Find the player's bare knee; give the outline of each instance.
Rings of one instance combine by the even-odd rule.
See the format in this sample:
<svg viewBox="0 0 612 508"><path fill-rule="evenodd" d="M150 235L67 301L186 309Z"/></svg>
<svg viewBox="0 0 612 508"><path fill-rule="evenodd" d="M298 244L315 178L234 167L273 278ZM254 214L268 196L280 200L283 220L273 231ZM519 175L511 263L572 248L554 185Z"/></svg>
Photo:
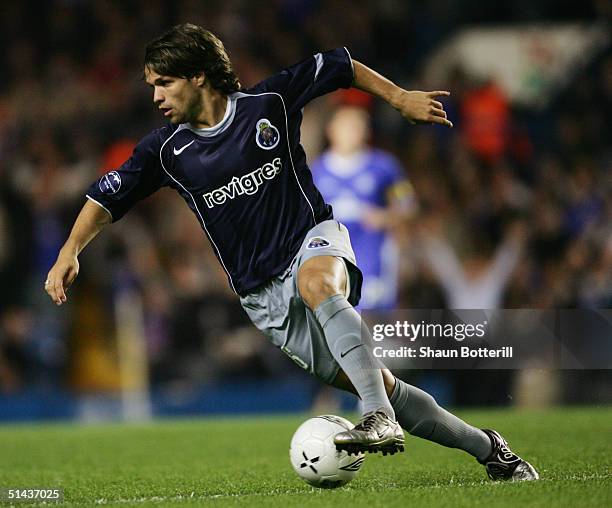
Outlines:
<svg viewBox="0 0 612 508"><path fill-rule="evenodd" d="M326 272L312 270L308 270L300 273L298 287L301 297L312 311L321 303L332 296L343 293L340 288L334 275Z"/></svg>

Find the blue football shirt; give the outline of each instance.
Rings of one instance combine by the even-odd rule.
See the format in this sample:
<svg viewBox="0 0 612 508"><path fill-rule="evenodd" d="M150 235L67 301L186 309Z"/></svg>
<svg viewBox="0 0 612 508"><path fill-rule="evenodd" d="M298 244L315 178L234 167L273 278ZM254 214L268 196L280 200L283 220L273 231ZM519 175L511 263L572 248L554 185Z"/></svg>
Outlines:
<svg viewBox="0 0 612 508"><path fill-rule="evenodd" d="M367 149L346 158L327 151L313 163L312 169L315 183L322 194L333 206L336 217L348 228L356 258L364 278L360 305L361 309L393 309L397 303L397 289L399 273L399 254L397 246L391 235L386 230L374 230L365 226L364 217L369 207L386 208L392 195L405 209L414 207L411 187L399 162L388 153L374 149Z"/></svg>
<svg viewBox="0 0 612 508"><path fill-rule="evenodd" d="M307 232L318 223L333 218L331 206L327 205L314 184L300 140L302 109L310 100L340 88L349 88L353 80L352 60L345 47L318 54L267 79L250 89L229 94L225 115L221 122L210 128L197 129L189 124L168 125L152 132L139 142L130 159L92 184L86 196L107 210L114 221L119 220L134 204L164 186L172 187L181 195L198 219L227 275L232 289L239 294L244 294L284 271L297 253Z"/></svg>

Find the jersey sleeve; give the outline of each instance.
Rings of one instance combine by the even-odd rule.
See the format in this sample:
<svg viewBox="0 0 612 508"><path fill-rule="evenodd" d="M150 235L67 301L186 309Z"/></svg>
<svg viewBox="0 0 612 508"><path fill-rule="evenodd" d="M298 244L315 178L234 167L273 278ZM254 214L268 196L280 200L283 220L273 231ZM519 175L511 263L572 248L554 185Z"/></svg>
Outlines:
<svg viewBox="0 0 612 508"><path fill-rule="evenodd" d="M169 178L161 166L159 155L162 137L158 131L154 131L139 142L130 157L119 169L108 172L90 186L86 194L87 198L101 206L111 215L113 222L118 220L138 202L169 183Z"/></svg>
<svg viewBox="0 0 612 508"><path fill-rule="evenodd" d="M348 88L352 85L354 77L353 63L347 48L338 48L333 50L319 53L301 62L283 70L278 74L267 79L254 87L253 91L278 93L283 97L289 114L299 111L311 100L340 88Z"/></svg>
<svg viewBox="0 0 612 508"><path fill-rule="evenodd" d="M414 212L416 209L416 197L414 189L403 168L398 160L395 157L387 156L384 159L385 163L384 165L385 191L387 204L395 203L395 206L407 212Z"/></svg>

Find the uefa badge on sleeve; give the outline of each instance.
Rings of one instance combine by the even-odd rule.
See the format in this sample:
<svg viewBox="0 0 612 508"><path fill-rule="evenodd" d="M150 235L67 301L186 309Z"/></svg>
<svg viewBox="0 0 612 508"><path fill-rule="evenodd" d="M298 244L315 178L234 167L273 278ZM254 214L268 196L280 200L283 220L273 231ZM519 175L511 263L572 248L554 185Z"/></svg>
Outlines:
<svg viewBox="0 0 612 508"><path fill-rule="evenodd" d="M100 178L99 183L99 188L102 193L107 194L115 194L120 190L122 181L121 177L117 171L111 171Z"/></svg>

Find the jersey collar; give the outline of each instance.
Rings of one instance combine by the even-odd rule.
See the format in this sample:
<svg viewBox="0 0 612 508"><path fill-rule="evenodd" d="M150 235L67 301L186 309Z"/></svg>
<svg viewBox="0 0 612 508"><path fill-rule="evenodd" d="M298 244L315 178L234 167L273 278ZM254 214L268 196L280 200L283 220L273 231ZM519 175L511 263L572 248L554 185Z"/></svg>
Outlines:
<svg viewBox="0 0 612 508"><path fill-rule="evenodd" d="M226 130L231 124L235 115L236 103L236 94L231 94L227 96L227 102L225 114L220 122L212 127L202 128L197 128L189 123L183 124L185 127L201 137L212 137L217 135Z"/></svg>

